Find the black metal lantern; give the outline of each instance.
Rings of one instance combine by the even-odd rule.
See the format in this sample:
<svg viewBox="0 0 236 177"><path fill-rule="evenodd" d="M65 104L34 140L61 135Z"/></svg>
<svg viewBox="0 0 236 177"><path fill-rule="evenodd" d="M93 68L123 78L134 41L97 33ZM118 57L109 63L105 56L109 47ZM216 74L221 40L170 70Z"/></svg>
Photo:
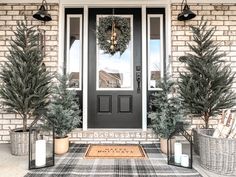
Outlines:
<svg viewBox="0 0 236 177"><path fill-rule="evenodd" d="M192 137L183 127L183 122L177 122L176 127L174 132L172 132L168 138L167 143L167 156L168 164L171 165L180 166L178 167L192 168Z"/></svg>
<svg viewBox="0 0 236 177"><path fill-rule="evenodd" d="M190 20L191 19L195 17L197 15L191 11L190 8L187 3L187 0L183 0L181 4L181 13L177 15L179 16L176 18L180 21ZM184 9L183 7L184 4Z"/></svg>
<svg viewBox="0 0 236 177"><path fill-rule="evenodd" d="M42 4L39 9L38 12L33 15L34 18L38 20L46 22L47 21L51 21L52 19L50 14L48 14L48 9L47 5L46 0L43 0L42 3Z"/></svg>
<svg viewBox="0 0 236 177"><path fill-rule="evenodd" d="M34 169L52 166L54 166L54 127L49 120L44 116L40 116L42 117L37 117L31 124L29 130L29 169Z"/></svg>

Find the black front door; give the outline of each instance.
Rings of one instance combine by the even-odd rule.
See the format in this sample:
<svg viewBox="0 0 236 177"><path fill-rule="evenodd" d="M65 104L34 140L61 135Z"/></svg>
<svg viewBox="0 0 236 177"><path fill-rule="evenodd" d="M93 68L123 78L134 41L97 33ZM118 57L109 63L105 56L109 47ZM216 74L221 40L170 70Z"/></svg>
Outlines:
<svg viewBox="0 0 236 177"><path fill-rule="evenodd" d="M142 111L141 88L141 14L141 8L136 8L132 9L128 8L118 8L114 9L110 8L91 8L89 11L89 54L89 65L88 106L88 128L142 128ZM131 40L129 45L125 52L121 55L118 53L113 56L106 54L97 46L96 33L96 26L99 19L113 14L119 16L124 17L129 20L131 31Z"/></svg>

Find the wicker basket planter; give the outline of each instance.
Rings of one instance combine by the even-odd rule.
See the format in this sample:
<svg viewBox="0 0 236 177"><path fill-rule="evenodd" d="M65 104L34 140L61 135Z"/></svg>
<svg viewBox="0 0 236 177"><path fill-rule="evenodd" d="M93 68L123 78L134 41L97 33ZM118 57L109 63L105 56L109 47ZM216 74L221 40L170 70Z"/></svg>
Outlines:
<svg viewBox="0 0 236 177"><path fill-rule="evenodd" d="M10 130L11 149L11 153L14 155L22 156L24 155L28 155L29 147L29 134L28 130L27 132L22 132L22 130L23 129L20 128L16 129Z"/></svg>
<svg viewBox="0 0 236 177"><path fill-rule="evenodd" d="M214 130L209 131L203 130L199 130L198 132L200 156L200 162L201 166L209 170L218 174L225 175L236 175L236 139L218 138L211 137L214 131Z"/></svg>
<svg viewBox="0 0 236 177"><path fill-rule="evenodd" d="M206 133L207 134L211 133L211 132L215 130L211 128L210 129L206 129L194 128L193 130L192 128L193 141L193 145L194 151L198 156L199 154L199 141L198 132L200 131L201 132L202 131Z"/></svg>

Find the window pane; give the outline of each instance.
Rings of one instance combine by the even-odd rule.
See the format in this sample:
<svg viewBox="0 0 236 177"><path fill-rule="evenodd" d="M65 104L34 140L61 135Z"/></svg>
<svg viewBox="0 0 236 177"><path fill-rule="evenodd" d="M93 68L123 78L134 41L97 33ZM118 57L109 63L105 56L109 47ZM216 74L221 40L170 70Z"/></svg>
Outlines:
<svg viewBox="0 0 236 177"><path fill-rule="evenodd" d="M148 56L148 78L149 89L153 89L157 88L156 84L159 79L160 81L162 69L162 53L161 48L162 42L161 44L162 39L161 20L161 18L159 17L149 17L149 29Z"/></svg>
<svg viewBox="0 0 236 177"><path fill-rule="evenodd" d="M129 89L129 90L133 89L133 81L132 77L133 69L133 64L132 43L133 41L131 36L131 39L127 49L126 50L121 56L119 52L113 55L113 56L109 54L105 54L103 50L101 50L98 46L97 51L97 88L100 89L106 89L110 90L119 88L120 89ZM130 25L131 24L131 18L127 17L129 21ZM132 30L132 25L131 27L131 32Z"/></svg>
<svg viewBox="0 0 236 177"><path fill-rule="evenodd" d="M67 63L67 74L69 74L69 87L74 88L81 88L81 64L82 64L81 60L82 55L81 54L81 30L80 17L70 17L68 21L69 23L69 30L68 28L69 34L68 39L68 43L67 50L68 48Z"/></svg>

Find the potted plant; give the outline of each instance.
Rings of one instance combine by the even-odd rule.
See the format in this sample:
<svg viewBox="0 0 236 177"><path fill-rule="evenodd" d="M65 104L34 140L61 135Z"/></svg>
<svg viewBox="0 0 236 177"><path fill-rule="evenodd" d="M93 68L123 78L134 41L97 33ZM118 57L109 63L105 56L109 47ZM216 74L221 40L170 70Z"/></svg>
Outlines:
<svg viewBox="0 0 236 177"><path fill-rule="evenodd" d="M165 78L162 80L157 82L157 86L161 89L152 94L151 99L149 105L151 110L148 114L148 116L151 120L151 127L156 134L161 138L160 141L161 150L163 153L167 153L167 139L169 136L175 129L176 122L181 121L183 117L183 111L181 102L177 94L176 93L175 83L169 79Z"/></svg>
<svg viewBox="0 0 236 177"><path fill-rule="evenodd" d="M179 86L181 98L184 106L188 113L204 121L203 128L208 129L209 127L209 119L218 114L223 109L227 109L233 107L235 104L236 96L232 89L233 80L235 75L231 71L230 66L225 65L225 61L221 58L225 57L225 53L219 53L219 44L215 44L212 38L214 34L215 30L214 28L207 29L207 22L205 22L196 27L190 26L193 33L193 40L194 44L188 44L189 48L191 49L191 53L187 53L186 55L179 58L182 63L186 64L186 71L180 73L180 79ZM194 131L194 150L198 155L198 140L197 131Z"/></svg>
<svg viewBox="0 0 236 177"><path fill-rule="evenodd" d="M71 132L74 128L78 127L81 122L81 111L78 97L75 90L70 90L68 89L69 85L68 76L64 75L59 75L55 78L57 78L58 84L54 87L52 96L51 101L48 107L47 118L54 124L56 137L55 140L55 153L58 154L63 154L67 152L69 147L69 139L67 134Z"/></svg>
<svg viewBox="0 0 236 177"><path fill-rule="evenodd" d="M16 32L14 32L15 38L11 41L9 50L9 54L7 57L7 61L1 66L0 77L2 83L0 87L0 95L2 99L2 103L7 111L14 113L19 114L23 121L22 128L18 128L10 131L11 150L12 154L17 155L27 155L28 153L29 142L27 125L27 120L31 119L45 111L45 109L48 104L48 99L50 92L50 84L52 76L50 74L46 69L43 63L43 59L42 54L38 46L38 38L37 31L33 27L29 27L23 22L18 22Z"/></svg>

